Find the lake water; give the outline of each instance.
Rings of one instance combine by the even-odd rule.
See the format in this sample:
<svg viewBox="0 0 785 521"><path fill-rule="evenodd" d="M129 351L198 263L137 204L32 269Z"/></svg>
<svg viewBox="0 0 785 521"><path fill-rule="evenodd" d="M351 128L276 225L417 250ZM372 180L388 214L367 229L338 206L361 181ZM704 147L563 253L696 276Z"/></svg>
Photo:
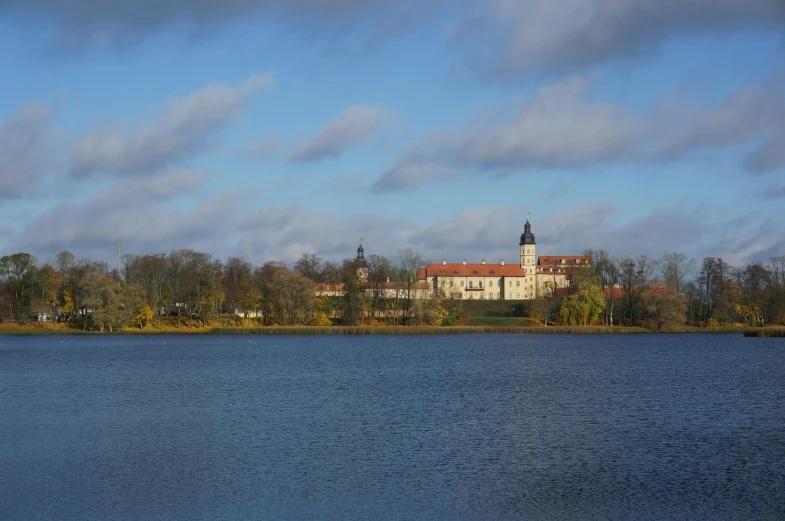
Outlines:
<svg viewBox="0 0 785 521"><path fill-rule="evenodd" d="M256 336L0 336L0 519L226 519L405 520L785 519L785 340L744 338L740 335L511 335L266 337Z"/></svg>

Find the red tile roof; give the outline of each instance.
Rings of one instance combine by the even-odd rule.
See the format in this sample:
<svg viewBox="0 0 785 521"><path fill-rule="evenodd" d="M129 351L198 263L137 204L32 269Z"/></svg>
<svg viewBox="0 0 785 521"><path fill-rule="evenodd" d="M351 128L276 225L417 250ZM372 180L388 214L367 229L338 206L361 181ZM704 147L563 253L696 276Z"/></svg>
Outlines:
<svg viewBox="0 0 785 521"><path fill-rule="evenodd" d="M549 256L542 256L538 257L537 264L541 266L557 266L555 265L564 266L586 265L590 264L588 256L565 256L551 255Z"/></svg>
<svg viewBox="0 0 785 521"><path fill-rule="evenodd" d="M507 264L503 265L497 264L445 264L428 264L425 269L428 277L439 276L462 277L493 277L497 276L516 277L528 276L518 264Z"/></svg>

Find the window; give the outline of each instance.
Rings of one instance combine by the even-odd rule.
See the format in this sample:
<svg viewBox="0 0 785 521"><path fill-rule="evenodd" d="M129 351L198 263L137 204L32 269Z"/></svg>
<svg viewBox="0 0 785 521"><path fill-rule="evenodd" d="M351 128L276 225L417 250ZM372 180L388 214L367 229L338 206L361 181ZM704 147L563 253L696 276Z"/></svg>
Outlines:
<svg viewBox="0 0 785 521"><path fill-rule="evenodd" d="M478 286L481 290L483 287L483 281L479 281L479 286Z"/></svg>
<svg viewBox="0 0 785 521"><path fill-rule="evenodd" d="M469 299L474 299L474 296L471 292L469 295Z"/></svg>
<svg viewBox="0 0 785 521"><path fill-rule="evenodd" d="M512 299L512 292L509 292L508 294L508 298Z"/></svg>
<svg viewBox="0 0 785 521"><path fill-rule="evenodd" d="M516 287L520 287L520 281L516 281Z"/></svg>
<svg viewBox="0 0 785 521"><path fill-rule="evenodd" d="M489 300L493 300L494 299L494 295L493 293L489 293Z"/></svg>
<svg viewBox="0 0 785 521"><path fill-rule="evenodd" d="M489 281L489 287L493 287L493 281Z"/></svg>
<svg viewBox="0 0 785 521"><path fill-rule="evenodd" d="M501 299L501 293L499 292L497 292L497 299Z"/></svg>
<svg viewBox="0 0 785 521"><path fill-rule="evenodd" d="M517 293L516 296L516 298L520 299L520 293Z"/></svg>
<svg viewBox="0 0 785 521"><path fill-rule="evenodd" d="M509 287L512 287L512 281L509 281Z"/></svg>
<svg viewBox="0 0 785 521"><path fill-rule="evenodd" d="M484 293L481 293L480 295L480 299L483 300L484 300Z"/></svg>
<svg viewBox="0 0 785 521"><path fill-rule="evenodd" d="M454 285L454 282L451 278L449 282L449 286L451 289Z"/></svg>
<svg viewBox="0 0 785 521"><path fill-rule="evenodd" d="M473 287L473 281L469 281L469 289L472 289Z"/></svg>
<svg viewBox="0 0 785 521"><path fill-rule="evenodd" d="M460 281L460 287L463 288L464 286L464 281Z"/></svg>

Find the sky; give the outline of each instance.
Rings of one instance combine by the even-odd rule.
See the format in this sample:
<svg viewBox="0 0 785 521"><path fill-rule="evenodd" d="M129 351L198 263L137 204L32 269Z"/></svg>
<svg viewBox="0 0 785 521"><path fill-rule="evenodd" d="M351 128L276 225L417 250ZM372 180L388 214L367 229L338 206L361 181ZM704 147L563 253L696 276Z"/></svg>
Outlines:
<svg viewBox="0 0 785 521"><path fill-rule="evenodd" d="M97 3L92 0L0 0L0 255L25 251L45 262L64 249L93 260L113 261L120 239L124 253L142 255L191 248L223 260L237 255L257 265L270 261L292 262L307 252L335 262L352 256L362 238L366 253L394 257L400 248L412 247L429 262L516 259L525 220L530 219L540 255L579 255L587 248L604 249L614 256L684 253L693 258L720 257L734 265L785 254L785 3L781 0L341 0L135 0Z"/></svg>

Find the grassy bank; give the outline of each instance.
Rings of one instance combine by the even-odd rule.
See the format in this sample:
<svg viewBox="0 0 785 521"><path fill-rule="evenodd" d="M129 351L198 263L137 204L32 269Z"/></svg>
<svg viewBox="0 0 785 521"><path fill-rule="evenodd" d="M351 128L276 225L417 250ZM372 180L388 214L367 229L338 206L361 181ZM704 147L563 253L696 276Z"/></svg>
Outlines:
<svg viewBox="0 0 785 521"><path fill-rule="evenodd" d="M227 319L218 319L201 326L197 321L184 319L178 322L176 318L162 316L161 320L152 320L144 329L126 328L120 333L129 334L244 334L267 335L316 335L349 334L377 335L384 334L412 334L416 335L431 334L599 334L622 333L743 333L747 336L785 336L785 328L757 328L727 327L701 328L682 326L661 331L650 328L623 326L608 327L599 325L591 326L541 326L525 318L511 317L471 317L466 324L448 327L388 326L358 326L354 327L338 326L297 326L293 327L271 326L262 327L258 322ZM56 328L50 323L7 324L0 324L0 334L102 334L94 331L85 331L59 323Z"/></svg>
<svg viewBox="0 0 785 521"><path fill-rule="evenodd" d="M510 326L468 326L434 327L401 326L377 327L357 326L353 327L335 326L327 327L275 327L253 328L212 328L209 333L216 334L246 334L269 335L320 335L343 334L376 335L400 335L405 334L416 335L439 334L592 334L615 333L645 333L650 331L642 328L620 327L536 327Z"/></svg>

